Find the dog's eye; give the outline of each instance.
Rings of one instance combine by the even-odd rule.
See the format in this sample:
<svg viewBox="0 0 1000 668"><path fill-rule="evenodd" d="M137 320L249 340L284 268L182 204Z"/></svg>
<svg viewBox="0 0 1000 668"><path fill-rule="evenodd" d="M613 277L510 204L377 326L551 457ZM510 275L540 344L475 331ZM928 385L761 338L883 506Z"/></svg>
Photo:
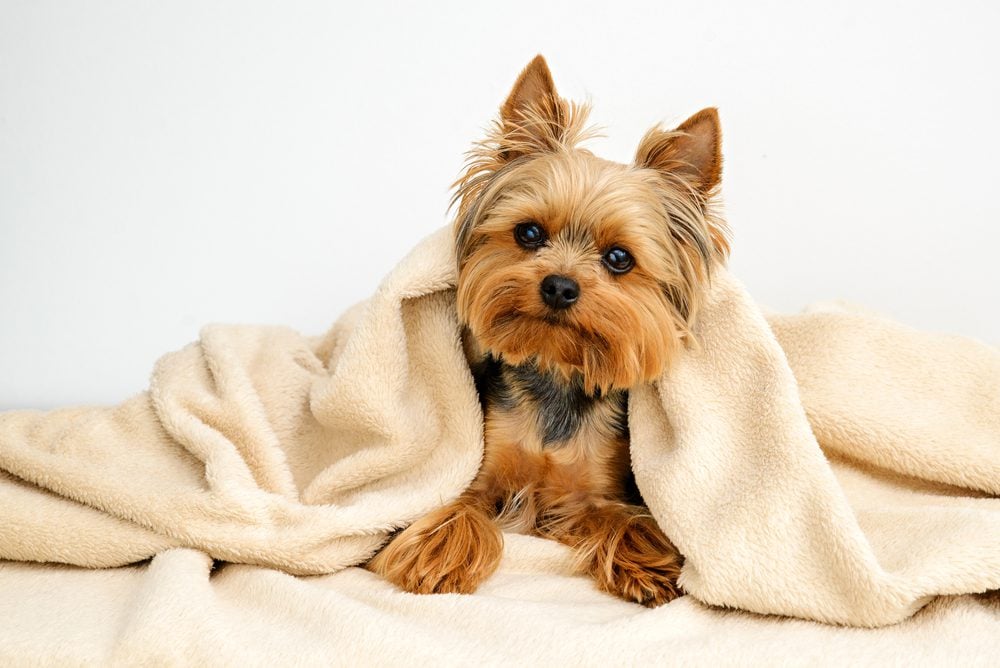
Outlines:
<svg viewBox="0 0 1000 668"><path fill-rule="evenodd" d="M635 263L633 257L624 249L617 247L613 247L606 252L603 257L603 261L607 268L613 273L618 274L622 274L626 273L632 269Z"/></svg>
<svg viewBox="0 0 1000 668"><path fill-rule="evenodd" d="M526 248L536 248L542 245L547 238L544 229L536 222L531 221L517 224L514 231L515 238L520 245Z"/></svg>

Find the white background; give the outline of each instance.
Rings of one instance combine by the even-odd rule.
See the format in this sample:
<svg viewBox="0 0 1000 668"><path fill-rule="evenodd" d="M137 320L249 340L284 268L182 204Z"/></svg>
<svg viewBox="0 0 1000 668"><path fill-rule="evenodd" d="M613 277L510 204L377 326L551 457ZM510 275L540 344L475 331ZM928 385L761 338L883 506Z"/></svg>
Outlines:
<svg viewBox="0 0 1000 668"><path fill-rule="evenodd" d="M646 127L662 120L673 124L708 104L720 107L724 130L724 200L735 238L732 266L761 302L784 311L832 297L856 301L913 325L1000 342L997 165L1000 148L1000 2L960 3L715 3L445 2L403 4L312 2L51 2L0 0L0 409L117 401L143 388L155 358L197 337L200 325L212 321L278 323L319 334L346 306L372 292L380 277L420 238L445 223L449 189L468 146L495 112L519 71L537 51L547 57L563 94L591 98L608 138L592 144L605 157L627 161Z"/></svg>

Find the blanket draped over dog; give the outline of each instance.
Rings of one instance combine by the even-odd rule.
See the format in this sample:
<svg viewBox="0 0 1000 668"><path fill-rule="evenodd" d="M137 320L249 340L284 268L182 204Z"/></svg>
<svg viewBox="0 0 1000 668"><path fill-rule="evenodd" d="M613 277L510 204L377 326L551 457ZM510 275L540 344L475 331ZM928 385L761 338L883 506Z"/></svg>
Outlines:
<svg viewBox="0 0 1000 668"><path fill-rule="evenodd" d="M457 496L476 474L482 453L482 414L462 348L454 304L455 258L448 229L427 238L391 272L371 299L346 313L323 338L309 338L279 327L209 326L197 342L158 361L149 390L116 407L12 412L0 415L0 559L116 567L188 547L225 562L273 568L299 575L332 573L368 559L392 531ZM921 333L878 317L838 307L766 318L736 280L720 269L695 330L698 340L657 383L632 391L629 406L633 467L640 490L652 513L686 558L682 579L685 590L702 603L853 626L878 626L902 621L938 595L976 593L1000 587L1000 351L960 337Z"/></svg>

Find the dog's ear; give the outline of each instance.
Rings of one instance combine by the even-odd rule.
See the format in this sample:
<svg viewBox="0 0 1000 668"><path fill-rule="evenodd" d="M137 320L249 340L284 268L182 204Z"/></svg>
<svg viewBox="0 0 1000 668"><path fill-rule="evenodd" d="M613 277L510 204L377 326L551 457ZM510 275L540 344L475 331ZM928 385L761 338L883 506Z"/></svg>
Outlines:
<svg viewBox="0 0 1000 668"><path fill-rule="evenodd" d="M721 148L721 128L716 108L706 108L693 115L674 130L668 132L655 127L645 134L636 152L635 164L680 177L706 200L713 195L721 180L722 159Z"/></svg>
<svg viewBox="0 0 1000 668"><path fill-rule="evenodd" d="M501 147L500 157L506 161L534 152L551 150L563 143L567 129L568 104L558 96L551 73L544 58L538 54L521 73L508 97L502 106L500 115Z"/></svg>
<svg viewBox="0 0 1000 668"><path fill-rule="evenodd" d="M523 116L525 112L535 108L543 107L558 98L552 75L543 56L537 55L520 74L507 99L501 108L501 115L504 121L515 121Z"/></svg>
<svg viewBox="0 0 1000 668"><path fill-rule="evenodd" d="M655 127L645 134L637 150L635 160L635 165L653 169L663 174L666 180L676 185L686 186L695 196L696 204L704 213L712 246L720 257L726 257L729 252L728 232L724 223L711 214L712 200L718 189L721 179L722 164L721 143L721 128L716 108L706 108L693 115L674 130L668 131Z"/></svg>

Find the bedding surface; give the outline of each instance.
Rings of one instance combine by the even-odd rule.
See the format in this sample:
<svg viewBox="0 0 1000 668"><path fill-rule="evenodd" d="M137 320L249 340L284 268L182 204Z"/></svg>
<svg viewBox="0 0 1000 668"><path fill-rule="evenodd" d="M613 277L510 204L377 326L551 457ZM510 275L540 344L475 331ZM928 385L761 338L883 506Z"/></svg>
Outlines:
<svg viewBox="0 0 1000 668"><path fill-rule="evenodd" d="M297 577L272 569L236 564L214 564L204 553L185 548L163 551L147 565L98 570L22 563L0 563L0 665L34 665L428 665L692 665L733 666L820 665L995 666L1000 648L1000 594L941 596L898 625L872 629L852 628L710 607L688 595L651 611L599 592L586 577L571 575L567 550L551 541L508 535L502 567L475 595L420 596L403 593L361 568L349 568L332 575Z"/></svg>

